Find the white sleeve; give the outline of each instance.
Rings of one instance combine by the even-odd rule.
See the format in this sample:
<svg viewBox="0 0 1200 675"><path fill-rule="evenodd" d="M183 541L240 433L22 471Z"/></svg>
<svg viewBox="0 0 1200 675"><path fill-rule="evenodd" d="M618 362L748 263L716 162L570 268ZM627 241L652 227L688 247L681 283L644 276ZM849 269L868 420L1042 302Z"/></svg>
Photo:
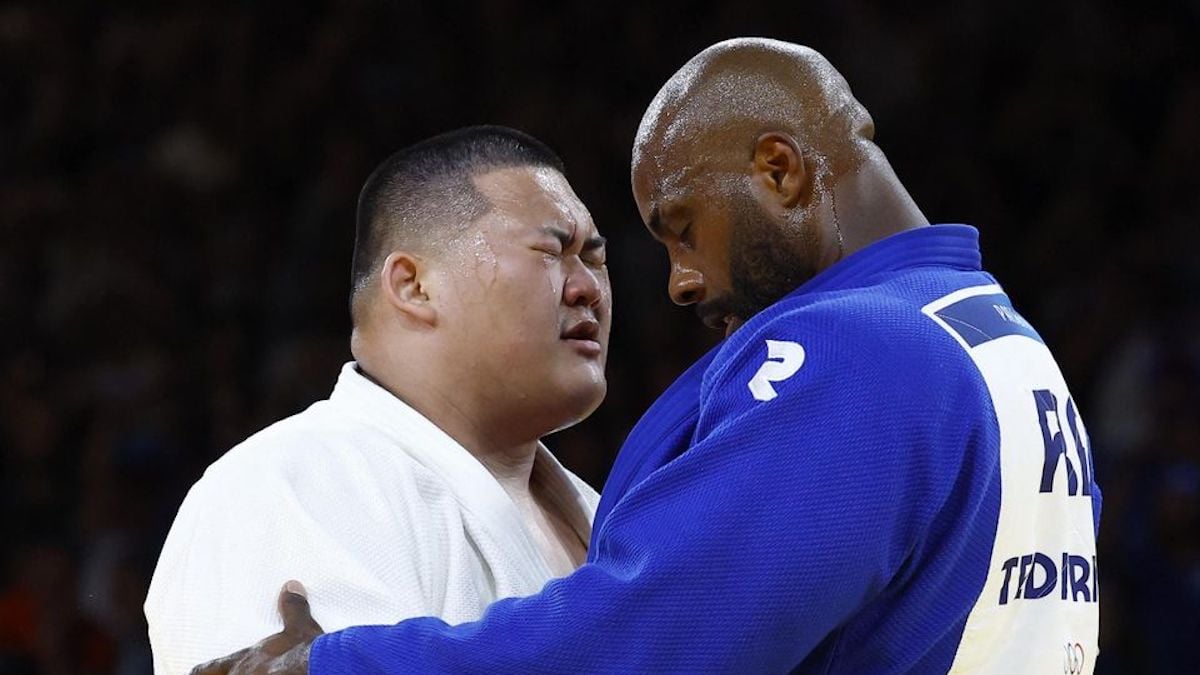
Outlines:
<svg viewBox="0 0 1200 675"><path fill-rule="evenodd" d="M436 579L431 582L420 560L440 554L426 542L423 552L409 518L420 518L420 511L372 508L363 495L371 486L355 485L317 467L302 478L242 466L213 466L186 496L163 548L144 606L157 675L183 675L197 664L240 649L280 630L276 607L278 591L289 578L305 582L316 620L328 631L357 623L392 623L406 616L436 613L440 608Z"/></svg>

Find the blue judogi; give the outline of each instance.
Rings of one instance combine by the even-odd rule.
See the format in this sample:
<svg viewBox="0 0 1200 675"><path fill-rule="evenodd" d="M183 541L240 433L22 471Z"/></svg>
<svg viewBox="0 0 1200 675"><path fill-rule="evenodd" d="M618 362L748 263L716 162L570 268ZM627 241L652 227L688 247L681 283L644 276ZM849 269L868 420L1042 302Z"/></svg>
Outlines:
<svg viewBox="0 0 1200 675"><path fill-rule="evenodd" d="M876 673L969 671L1032 672L1069 663L1073 672L1090 672L1095 657L1098 616L1095 550L1100 494L1094 483L1086 431L1049 350L981 266L976 231L968 226L942 225L902 232L852 254L757 315L686 372L662 395L630 433L604 489L586 565L531 597L495 602L479 621L452 627L429 617L329 634L313 643L310 670L313 674L543 672L681 673Z"/></svg>

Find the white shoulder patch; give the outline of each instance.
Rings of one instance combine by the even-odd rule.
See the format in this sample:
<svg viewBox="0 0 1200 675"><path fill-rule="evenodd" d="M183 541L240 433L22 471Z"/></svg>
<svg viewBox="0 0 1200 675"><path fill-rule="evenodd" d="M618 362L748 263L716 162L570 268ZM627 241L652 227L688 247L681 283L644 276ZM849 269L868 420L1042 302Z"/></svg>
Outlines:
<svg viewBox="0 0 1200 675"><path fill-rule="evenodd" d="M777 393L772 385L773 382L781 382L793 376L803 364L805 359L805 350L800 344L790 341L765 340L769 356L747 384L754 398L760 401L769 401L776 397Z"/></svg>

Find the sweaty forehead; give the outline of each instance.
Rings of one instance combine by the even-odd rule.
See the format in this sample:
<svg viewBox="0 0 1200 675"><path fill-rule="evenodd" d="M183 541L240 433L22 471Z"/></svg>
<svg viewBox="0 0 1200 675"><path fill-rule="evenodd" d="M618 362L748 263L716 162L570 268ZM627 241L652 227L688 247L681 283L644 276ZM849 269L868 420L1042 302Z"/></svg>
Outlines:
<svg viewBox="0 0 1200 675"><path fill-rule="evenodd" d="M654 211L668 209L674 205L710 194L713 182L721 172L728 170L724 149L693 142L689 139L677 139L674 143L658 148L653 161L643 161L633 166L633 188L635 199L644 222L648 223Z"/></svg>
<svg viewBox="0 0 1200 675"><path fill-rule="evenodd" d="M752 147L753 132L760 124L758 120L747 120L745 115L730 112L731 95L725 82L710 82L706 87L696 87L694 82L686 81L677 87L665 87L646 114L635 141L632 166L633 188L644 220L658 204L682 199L692 192L705 189L717 174L737 169L742 155Z"/></svg>
<svg viewBox="0 0 1200 675"><path fill-rule="evenodd" d="M636 203L643 221L648 223L655 212L660 211L680 196L683 174L677 171L671 176L652 167L635 173L633 190Z"/></svg>
<svg viewBox="0 0 1200 675"><path fill-rule="evenodd" d="M493 210L503 213L511 219L539 226L555 223L589 229L594 227L590 215L564 176L556 170L548 167L521 166L500 168L482 172L473 176L472 181L476 188L490 203Z"/></svg>

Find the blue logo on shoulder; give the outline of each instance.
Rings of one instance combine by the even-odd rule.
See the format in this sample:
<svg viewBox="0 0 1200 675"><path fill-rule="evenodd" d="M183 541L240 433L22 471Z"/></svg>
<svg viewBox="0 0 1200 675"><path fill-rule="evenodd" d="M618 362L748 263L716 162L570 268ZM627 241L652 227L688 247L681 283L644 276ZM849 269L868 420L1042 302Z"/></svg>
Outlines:
<svg viewBox="0 0 1200 675"><path fill-rule="evenodd" d="M939 317L972 348L998 338L1013 335L1021 335L1045 344L1039 334L1012 306L1007 296L1001 293L973 296L954 303L934 313Z"/></svg>

